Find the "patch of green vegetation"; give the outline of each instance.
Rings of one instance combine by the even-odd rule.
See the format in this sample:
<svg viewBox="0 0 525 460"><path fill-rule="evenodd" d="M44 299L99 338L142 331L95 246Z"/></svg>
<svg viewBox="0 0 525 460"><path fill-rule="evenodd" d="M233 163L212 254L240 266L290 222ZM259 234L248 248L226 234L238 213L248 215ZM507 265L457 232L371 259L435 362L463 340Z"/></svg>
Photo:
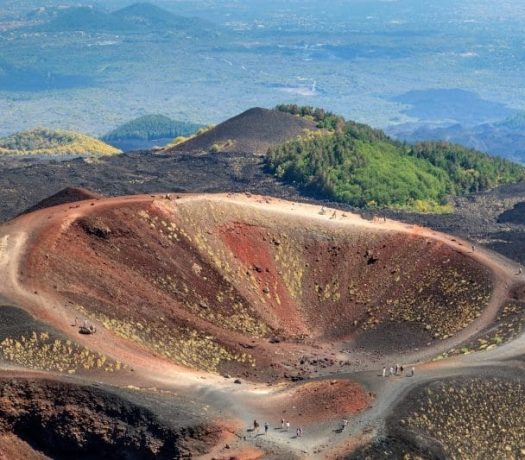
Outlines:
<svg viewBox="0 0 525 460"><path fill-rule="evenodd" d="M176 275L172 276L168 275L153 282L159 286L159 287L182 298L183 305L188 309L198 316L220 327L234 331L241 332L252 337L263 337L268 335L269 330L267 326L259 320L251 315L249 310L243 302L236 299L232 291L224 293L220 292L217 294L221 300L217 302L222 305L225 310L230 310L226 313L218 311L212 299L202 299L198 302L199 294L185 283L177 279Z"/></svg>
<svg viewBox="0 0 525 460"><path fill-rule="evenodd" d="M435 382L418 392L417 396L409 395L410 400L417 402L400 421L401 427L416 432L430 440L437 441L443 448L448 458L473 458L516 459L525 457L525 446L523 442L523 426L525 426L525 414L521 408L523 404L523 382L498 378L466 378Z"/></svg>
<svg viewBox="0 0 525 460"><path fill-rule="evenodd" d="M281 179L335 200L345 202L358 207L394 207L426 212L442 212L451 210L446 205L448 196L482 191L506 183L517 182L523 179L525 170L522 166L466 148L444 142L425 142L411 146L394 141L381 131L373 129L365 125L347 121L328 112L308 107L279 106L279 110L307 117L313 117L320 127L327 128L323 135L313 136L302 136L268 150L266 161L268 169Z"/></svg>
<svg viewBox="0 0 525 460"><path fill-rule="evenodd" d="M225 150L226 149L233 147L235 143L235 141L231 139L227 139L226 141L222 142L214 143L211 148L210 151L212 153L217 153Z"/></svg>
<svg viewBox="0 0 525 460"><path fill-rule="evenodd" d="M47 332L34 332L28 337L23 336L19 338L6 338L0 344L0 358L17 365L32 369L37 369L60 372L74 373L78 370L90 370L99 369L108 372L119 371L122 367L121 363L110 360L105 356L91 351L69 340L56 339L51 337Z"/></svg>
<svg viewBox="0 0 525 460"><path fill-rule="evenodd" d="M189 136L183 136L181 135L176 137L172 142L165 146L165 149L169 149L184 143L196 137L205 133L210 130L215 126L211 125L210 126L202 127Z"/></svg>
<svg viewBox="0 0 525 460"><path fill-rule="evenodd" d="M482 271L477 270L473 267L461 266L450 267L447 260L441 264L437 264L433 267L420 267L421 274L402 268L404 264L400 263L388 276L394 289L393 293L385 296L384 302L369 305L367 312L368 317L362 325L363 329L372 329L381 323L381 318L386 316L392 322L405 322L418 324L436 340L443 340L458 333L478 318L490 300L491 284ZM408 286L412 287L401 292L395 292L395 285ZM352 288L359 293L360 288Z"/></svg>
<svg viewBox="0 0 525 460"><path fill-rule="evenodd" d="M345 123L344 118L336 115L321 108L317 108L310 106L299 106L295 104L279 104L275 109L282 112L303 117L315 121L318 128L334 131L344 128Z"/></svg>
<svg viewBox="0 0 525 460"><path fill-rule="evenodd" d="M133 120L118 127L101 138L107 142L122 140L151 140L167 138L176 138L180 136L188 136L203 126L194 123L174 120L166 116L157 114L158 115L146 115Z"/></svg>
<svg viewBox="0 0 525 460"><path fill-rule="evenodd" d="M61 130L54 130L43 128L34 129L14 134L0 139L0 155L84 155L88 156L95 155L113 155L121 153L121 151L98 140L83 134L71 131Z"/></svg>
<svg viewBox="0 0 525 460"><path fill-rule="evenodd" d="M273 245L275 253L274 257L275 261L278 266L283 280L292 298L297 300L301 299L303 292L302 288L305 271L304 261L301 256L301 252L296 239L287 237L287 235L270 237L274 241L279 240L279 245Z"/></svg>
<svg viewBox="0 0 525 460"><path fill-rule="evenodd" d="M124 338L139 344L147 349L176 363L191 368L200 369L209 372L218 372L221 364L232 362L244 364L255 368L255 359L247 353L236 353L217 342L213 336L207 335L190 328L169 326L164 322L143 322L126 319L113 318L102 313L87 312L82 306L77 306L78 309L101 322L105 328Z"/></svg>
<svg viewBox="0 0 525 460"><path fill-rule="evenodd" d="M223 328L243 333L253 337L263 337L268 335L270 330L254 313L245 302L236 294L231 286L225 291L217 291L215 299L211 296L204 297L196 291L195 287L189 285L178 277L176 273L172 274L167 273L152 281L155 285L175 296L188 310L211 323ZM150 227L155 229L168 240L167 244L176 244L182 240L191 238L184 230L174 222L161 220L156 215L152 216L145 211L141 211L139 215ZM193 234L193 241L202 252L210 257L210 261L217 267L227 273L227 264L222 253L217 253L213 249L213 245L208 240L205 233L198 230ZM203 272L203 267L194 262L191 268L196 276L207 279ZM196 228L199 226L195 223L189 226ZM217 308L216 301L222 308Z"/></svg>
<svg viewBox="0 0 525 460"><path fill-rule="evenodd" d="M523 311L523 306L516 303L510 302L505 304L497 318L497 323L478 337L463 344L458 348L452 348L434 358L434 362L452 356L470 354L476 352L489 351L503 344L510 342L520 336L525 328L525 315Z"/></svg>

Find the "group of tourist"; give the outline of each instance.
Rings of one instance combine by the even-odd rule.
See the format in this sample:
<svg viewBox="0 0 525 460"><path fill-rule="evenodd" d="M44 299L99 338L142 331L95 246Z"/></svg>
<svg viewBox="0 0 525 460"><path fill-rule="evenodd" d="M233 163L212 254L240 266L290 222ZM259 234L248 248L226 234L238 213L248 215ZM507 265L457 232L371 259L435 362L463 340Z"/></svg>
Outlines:
<svg viewBox="0 0 525 460"><path fill-rule="evenodd" d="M288 432L290 428L290 423L289 421L285 421L284 418L281 418L281 422L280 429L284 431ZM256 419L253 422L253 432L257 433L258 435L259 431L260 426ZM299 438L303 436L304 432L303 428L301 427L297 427L296 430L296 437ZM269 425L266 421L264 424L264 434L267 435L269 429Z"/></svg>
<svg viewBox="0 0 525 460"><path fill-rule="evenodd" d="M388 370L385 366L382 371L382 377L393 376L400 376L405 375L405 369L403 365L396 364L395 367L390 367ZM415 367L411 367L409 375L407 372L407 376L412 377L415 375Z"/></svg>

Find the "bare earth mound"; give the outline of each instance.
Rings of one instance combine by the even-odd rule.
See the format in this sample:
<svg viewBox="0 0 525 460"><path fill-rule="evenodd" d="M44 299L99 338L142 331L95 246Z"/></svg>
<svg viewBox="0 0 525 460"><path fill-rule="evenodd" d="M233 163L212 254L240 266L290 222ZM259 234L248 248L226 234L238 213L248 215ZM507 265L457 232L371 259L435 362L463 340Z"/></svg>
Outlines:
<svg viewBox="0 0 525 460"><path fill-rule="evenodd" d="M23 214L29 213L37 210L56 206L62 204L73 203L79 201L91 199L97 199L102 197L102 195L96 193L86 189L77 187L68 187L66 188L47 198L46 198L22 213Z"/></svg>
<svg viewBox="0 0 525 460"><path fill-rule="evenodd" d="M264 155L270 147L277 145L289 139L299 136L306 130L316 130L315 123L293 115L274 110L259 108L253 108L220 124L208 131L188 141L166 150L168 152L209 152L215 144L217 151L228 152L243 152Z"/></svg>
<svg viewBox="0 0 525 460"><path fill-rule="evenodd" d="M287 420L292 420L295 425L300 425L331 421L339 421L344 418L352 416L368 407L373 398L364 389L361 385L349 380L326 380L309 382L293 388L264 401L260 408L261 412L265 412L269 418L273 412L279 414Z"/></svg>

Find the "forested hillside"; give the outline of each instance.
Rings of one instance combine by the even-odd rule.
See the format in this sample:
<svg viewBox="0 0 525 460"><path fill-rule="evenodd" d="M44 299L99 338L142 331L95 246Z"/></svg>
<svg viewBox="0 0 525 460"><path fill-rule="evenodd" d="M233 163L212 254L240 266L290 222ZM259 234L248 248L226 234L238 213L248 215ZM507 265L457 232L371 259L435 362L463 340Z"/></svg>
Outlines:
<svg viewBox="0 0 525 460"><path fill-rule="evenodd" d="M443 142L426 142L410 145L394 141L381 131L373 129L365 125L347 121L331 113L309 107L279 106L278 110L313 119L322 130L315 133L308 133L290 141L269 149L266 161L268 167L278 178L331 199L339 200L360 207L400 207L428 211L443 210L449 195L460 195L485 190L504 183L521 181L524 176L524 168L511 162L456 145Z"/></svg>
<svg viewBox="0 0 525 460"><path fill-rule="evenodd" d="M175 138L179 136L186 136L194 132L202 126L194 123L174 120L166 116L157 114L158 115L147 115L137 118L118 127L114 130L103 136L103 140L109 142L117 140L150 140L166 138Z"/></svg>

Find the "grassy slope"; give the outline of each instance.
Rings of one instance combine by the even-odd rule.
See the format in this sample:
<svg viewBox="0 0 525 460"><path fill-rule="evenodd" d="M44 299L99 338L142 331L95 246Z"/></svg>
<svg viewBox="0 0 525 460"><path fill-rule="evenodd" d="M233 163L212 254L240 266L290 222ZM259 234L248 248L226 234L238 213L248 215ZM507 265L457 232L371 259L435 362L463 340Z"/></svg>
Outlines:
<svg viewBox="0 0 525 460"><path fill-rule="evenodd" d="M42 128L34 129L14 134L0 139L0 155L108 155L112 155L121 153L119 150L96 139L83 134L71 131L61 130L53 130Z"/></svg>

